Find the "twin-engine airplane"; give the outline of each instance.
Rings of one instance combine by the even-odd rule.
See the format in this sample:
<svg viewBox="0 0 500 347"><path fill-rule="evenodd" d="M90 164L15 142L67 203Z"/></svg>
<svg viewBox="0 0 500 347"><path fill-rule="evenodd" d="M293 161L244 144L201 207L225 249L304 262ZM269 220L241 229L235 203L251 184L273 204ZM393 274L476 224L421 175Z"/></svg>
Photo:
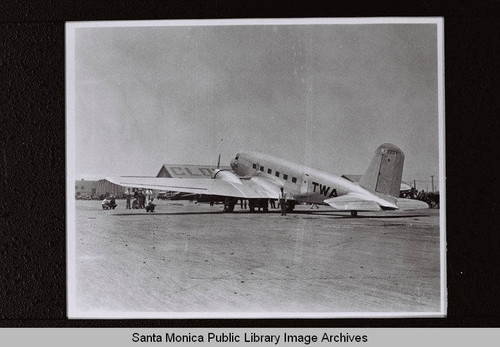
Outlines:
<svg viewBox="0 0 500 347"><path fill-rule="evenodd" d="M108 180L121 186L163 190L226 197L225 211L232 211L238 199L248 199L251 211L263 201L266 207L268 199L278 199L283 186L288 196L287 211L292 211L297 203L328 204L336 210L349 211L354 218L358 211L368 211L421 209L430 207L424 202L416 200L399 198L404 159L404 153L394 145L386 143L378 147L369 167L359 182L355 183L326 172L257 152L239 152L230 163L232 170L215 170L212 179L192 178L145 177L124 176L117 178L108 178Z"/></svg>

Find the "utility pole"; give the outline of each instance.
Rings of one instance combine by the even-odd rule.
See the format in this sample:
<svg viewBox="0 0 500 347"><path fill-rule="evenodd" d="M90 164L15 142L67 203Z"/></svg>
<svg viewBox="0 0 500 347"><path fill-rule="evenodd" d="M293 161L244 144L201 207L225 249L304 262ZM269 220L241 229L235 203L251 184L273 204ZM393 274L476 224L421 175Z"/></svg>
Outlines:
<svg viewBox="0 0 500 347"><path fill-rule="evenodd" d="M416 190L417 189L416 184L416 180L414 180L414 190Z"/></svg>
<svg viewBox="0 0 500 347"><path fill-rule="evenodd" d="M434 175L431 175L432 187L432 191L434 194L434 182L433 181Z"/></svg>

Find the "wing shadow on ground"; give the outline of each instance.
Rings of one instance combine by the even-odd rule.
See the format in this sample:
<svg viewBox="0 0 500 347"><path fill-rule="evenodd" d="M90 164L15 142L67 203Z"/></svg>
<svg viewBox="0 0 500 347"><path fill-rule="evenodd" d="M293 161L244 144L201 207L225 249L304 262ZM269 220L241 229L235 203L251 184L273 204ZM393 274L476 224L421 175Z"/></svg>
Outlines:
<svg viewBox="0 0 500 347"><path fill-rule="evenodd" d="M329 212L314 212L302 211L298 211L291 214L303 214L314 215L327 216L339 218L360 219L381 219L388 218L392 219L405 218L431 217L431 214L415 214L393 215L387 215L382 212L378 215L363 215L362 212L358 212L358 215L355 217L350 216L350 214L338 214L340 213L335 211ZM345 212L348 213L350 212Z"/></svg>
<svg viewBox="0 0 500 347"><path fill-rule="evenodd" d="M310 211L297 211L290 213L286 216L301 215L328 216L338 219L393 219L409 218L430 217L430 214L384 215L382 211L380 215L363 215L361 211L357 217L353 217L348 214L340 214L334 211L329 212L323 211L324 212ZM248 214L262 215L277 214L281 211L273 211L265 213L261 212L250 213L249 211L238 211L230 213L226 213L222 211L213 211L205 212L201 211L199 212L162 212L146 213L148 212L140 213L117 213L112 215L117 216L158 216L191 215L210 215L229 214L227 215Z"/></svg>
<svg viewBox="0 0 500 347"><path fill-rule="evenodd" d="M209 212L168 212L160 213L156 212L152 213L122 213L112 214L115 216L158 216L179 215L207 215L222 214L225 212L219 211L213 211Z"/></svg>

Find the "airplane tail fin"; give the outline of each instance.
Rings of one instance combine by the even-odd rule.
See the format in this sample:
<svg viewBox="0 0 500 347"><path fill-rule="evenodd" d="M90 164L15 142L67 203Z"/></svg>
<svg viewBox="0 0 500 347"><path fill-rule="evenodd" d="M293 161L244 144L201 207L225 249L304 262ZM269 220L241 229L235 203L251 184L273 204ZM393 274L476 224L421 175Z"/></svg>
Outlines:
<svg viewBox="0 0 500 347"><path fill-rule="evenodd" d="M374 158L372 160L366 172L359 181L359 185L367 189L383 194L390 195L394 197L399 197L400 188L404 161L404 154L397 146L386 143L381 145L376 149Z"/></svg>

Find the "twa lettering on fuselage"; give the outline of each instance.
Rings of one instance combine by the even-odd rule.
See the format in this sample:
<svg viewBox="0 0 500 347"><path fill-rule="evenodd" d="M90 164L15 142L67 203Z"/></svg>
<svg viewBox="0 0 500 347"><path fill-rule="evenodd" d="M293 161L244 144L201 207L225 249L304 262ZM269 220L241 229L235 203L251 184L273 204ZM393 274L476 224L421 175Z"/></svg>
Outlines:
<svg viewBox="0 0 500 347"><path fill-rule="evenodd" d="M337 191L334 187L333 189L330 187L316 182L312 182L313 186L313 191L314 193L318 192L319 194L329 198L335 197L339 196L337 195Z"/></svg>

